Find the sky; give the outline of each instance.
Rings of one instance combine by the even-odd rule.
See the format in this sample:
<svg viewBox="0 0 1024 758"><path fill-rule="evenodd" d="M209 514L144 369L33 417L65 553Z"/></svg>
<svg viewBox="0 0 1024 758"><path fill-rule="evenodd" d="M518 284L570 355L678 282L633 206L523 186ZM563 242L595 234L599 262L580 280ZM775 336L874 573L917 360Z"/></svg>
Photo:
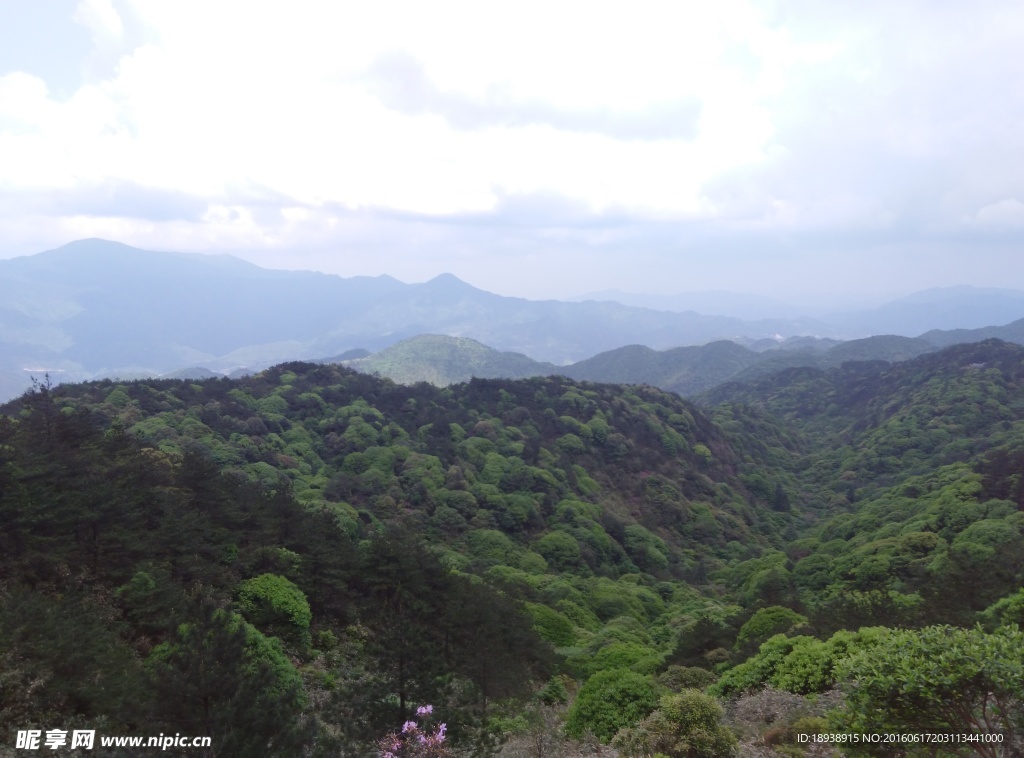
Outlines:
<svg viewBox="0 0 1024 758"><path fill-rule="evenodd" d="M0 258L35 253L79 238L102 237L153 250L230 253L270 268L311 269L348 276L388 274L412 283L447 271L490 292L533 298L566 297L606 289L658 293L724 289L789 299L895 295L954 284L1024 288L1024 5L1017 0L835 0L612 2L394 2L210 0L0 0Z"/></svg>

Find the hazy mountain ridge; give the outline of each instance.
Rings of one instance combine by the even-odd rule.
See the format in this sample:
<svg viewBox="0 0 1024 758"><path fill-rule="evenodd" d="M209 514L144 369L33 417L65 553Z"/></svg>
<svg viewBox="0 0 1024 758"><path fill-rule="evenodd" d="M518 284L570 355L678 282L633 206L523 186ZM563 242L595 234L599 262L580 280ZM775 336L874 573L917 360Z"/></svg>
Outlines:
<svg viewBox="0 0 1024 758"><path fill-rule="evenodd" d="M829 369L848 362L867 361L901 362L938 350L946 336L945 332L933 332L929 339L884 335L828 345L829 341L819 341L819 347L809 347L799 338L792 340L793 347L758 351L725 340L659 351L643 345L627 345L566 366L537 362L521 354L502 353L473 340L435 335L422 335L405 340L379 353L355 360L335 361L364 372L380 374L401 383L424 381L439 385L445 385L471 378L524 378L530 376L564 375L573 379L609 383L652 385L686 396L696 395L728 382L753 381L794 368ZM979 330L960 330L956 335L963 342L979 342L995 333L1011 337L1024 331L1023 320L1006 326ZM1017 338L1024 345L1024 333Z"/></svg>
<svg viewBox="0 0 1024 758"><path fill-rule="evenodd" d="M417 334L439 333L476 339L503 351L516 351L559 365L640 340L661 348L742 334L753 338L801 331L786 321L751 323L723 317L668 313L607 303L568 303L505 297L478 290L447 273L422 284L406 284L387 276L345 278L313 272L267 270L231 257L143 251L118 243L91 238L36 255L0 261L0 387L8 397L27 387L26 368L48 369L63 379L80 380L137 366L156 374L198 364L223 373L242 365L262 367L285 360L317 358L359 348L378 350Z"/></svg>
<svg viewBox="0 0 1024 758"><path fill-rule="evenodd" d="M517 359L449 354L442 367L428 367L421 353L415 372L392 353L386 366L367 369L406 380L457 381L473 376L523 376L556 372L583 379L651 384L685 394L699 393L723 381L754 377L793 365L828 366L842 360L899 360L959 341L996 337L1014 341L1024 340L1024 321L949 334L929 329L918 339L891 337L887 348L855 340L838 345L842 329L805 318L747 321L726 316L668 312L610 302L533 301L484 292L447 273L421 284L405 284L389 276L344 278L313 272L267 270L230 256L146 252L113 241L83 240L37 255L0 261L0 397L14 397L47 372L54 381L79 381L107 375L159 375L201 367L218 374L261 368L287 360L316 359L360 349L376 352L418 335L438 334L474 340L499 353L518 353ZM913 312L921 323L974 323L993 307L1024 316L1024 292L953 288L921 292L869 312L867 321ZM750 347L754 355L723 345L705 350L693 347L725 339ZM615 352L640 343L652 350L631 355ZM971 319L956 321L963 302L975 309ZM386 359L366 359L365 367Z"/></svg>
<svg viewBox="0 0 1024 758"><path fill-rule="evenodd" d="M956 344L980 341L990 339L1000 339L1004 341L1020 344L1024 344L1024 319L1020 319L1002 326L988 326L976 329L933 330L922 334L920 338L938 347L946 347Z"/></svg>
<svg viewBox="0 0 1024 758"><path fill-rule="evenodd" d="M1007 323L1024 318L1024 290L961 285L926 289L877 305L823 307L819 304L800 307L770 297L725 291L705 292L684 292L671 295L642 294L611 290L575 297L574 301L590 299L675 311L691 311L750 319L780 318L801 320L807 327L806 334L837 334L848 340L880 334L891 334L910 337L932 330L972 329Z"/></svg>
<svg viewBox="0 0 1024 758"><path fill-rule="evenodd" d="M754 320L788 318L798 319L807 315L801 309L791 304L770 297L744 294L722 290L682 292L670 295L631 293L615 289L610 289L569 298L569 302L600 301L610 301L632 306L679 312L691 311L709 314Z"/></svg>
<svg viewBox="0 0 1024 758"><path fill-rule="evenodd" d="M424 381L439 386L468 381L474 377L515 379L559 373L559 368L553 364L538 362L520 353L500 352L469 338L438 335L421 335L400 342L370 356L338 361L344 365L364 373L380 374L400 383L409 384Z"/></svg>
<svg viewBox="0 0 1024 758"><path fill-rule="evenodd" d="M995 324L1006 324L1024 318L1024 292L1004 289L964 287L925 290L875 308L860 311L831 314L824 318L827 322L851 333L870 334L889 333L905 336L919 335L934 330L979 329Z"/></svg>

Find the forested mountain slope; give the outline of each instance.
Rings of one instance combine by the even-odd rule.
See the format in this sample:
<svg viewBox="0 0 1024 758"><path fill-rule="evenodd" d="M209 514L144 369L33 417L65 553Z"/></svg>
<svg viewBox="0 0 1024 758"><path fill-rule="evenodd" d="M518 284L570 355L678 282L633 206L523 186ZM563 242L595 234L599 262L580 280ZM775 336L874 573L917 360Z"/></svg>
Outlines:
<svg viewBox="0 0 1024 758"><path fill-rule="evenodd" d="M333 366L287 364L241 380L104 382L39 389L7 408L14 416L1 424L2 481L4 592L0 639L25 690L4 712L24 715L19 723L90 723L102 717L112 730L139 731L167 698L183 705L158 717L163 731L220 732L239 756L253 740L265 740L284 756L297 745L359 743L407 717L411 702L444 706L456 741L485 739L491 700L521 695L550 676L556 646L562 670L580 678L613 665L629 665L649 674L666 664L676 644L675 628L706 602L697 591L715 570L783 543L783 533L796 519L787 506L749 492L743 477L748 468L722 432L694 406L658 389L579 384L563 378L472 382L442 390L425 384L407 387ZM69 650L50 644L73 612L83 614L88 642L67 674ZM206 687L191 660L204 660L223 682L202 695L219 704L217 720L206 724L194 698ZM228 708L231 687L247 692L270 686L244 713ZM242 728L261 709L277 709L274 733Z"/></svg>
<svg viewBox="0 0 1024 758"><path fill-rule="evenodd" d="M733 540L749 546L775 541L786 518L753 506L739 475L743 466L729 439L695 407L672 394L648 387L580 384L558 376L520 381L478 380L442 389L425 384L403 386L331 365L285 364L255 376L234 380L114 382L61 386L56 394L63 409L86 409L95 422L107 427L116 423L145 443L173 455L193 448L209 454L226 472L273 487L286 485L301 502L328 506L343 520L404 518L453 538L471 526L496 528L528 538L546 529L560 504L590 502L607 518L642 522L669 538L671 563L681 570L695 559L710 560ZM630 570L628 557L616 548L579 564L604 573Z"/></svg>
<svg viewBox="0 0 1024 758"><path fill-rule="evenodd" d="M804 751L796 736L811 731L962 729L919 697L910 708L889 688L911 648L929 662L916 682L944 703L955 697L970 718L990 692L1002 693L1005 718L1023 717L1024 652L1008 623L1024 622L1024 489L1024 348L992 340L898 362L851 362L829 370L798 368L713 391L703 409L660 389L581 382L561 377L405 386L333 365L287 363L243 379L157 380L42 386L6 408L0 423L0 567L0 655L4 663L0 726L97 725L115 734L150 730L217 735L221 755L365 752L426 702L442 713L456 745L486 752L504 739L563 739L592 734L629 752L648 739L681 740L692 726L674 716L683 701L700 710L713 755L729 755L738 738L746 750ZM943 640L955 638L964 655L940 657ZM1018 743L1003 718L989 728Z"/></svg>
<svg viewBox="0 0 1024 758"><path fill-rule="evenodd" d="M1024 348L992 340L953 348L902 363L850 363L833 370L793 369L748 385L725 385L704 396L707 402L744 403L802 433L806 452L797 475L805 486L831 493L827 518L804 539L788 548L791 599L844 626L854 617L879 623L967 622L980 610L1020 586L1024 564L1024 490L1019 483L1024 457ZM865 607L848 607L858 599ZM726 404L720 412L733 413Z"/></svg>
<svg viewBox="0 0 1024 758"><path fill-rule="evenodd" d="M551 670L551 650L532 629L528 615L507 597L449 572L420 541L398 527L350 534L331 511L305 508L284 487L270 488L223 473L213 460L195 449L175 454L140 445L117 425L104 434L91 423L88 413L65 413L45 391L34 396L35 408L15 422L0 422L0 501L5 527L0 537L4 582L0 592L0 653L4 657L0 721L5 745L14 744L13 729L92 728L103 734L176 733L213 736L217 755L299 755L315 744L319 754L336 754L343 745L366 744L410 713L410 701L443 703L454 733L470 739L487 699L522 694Z"/></svg>

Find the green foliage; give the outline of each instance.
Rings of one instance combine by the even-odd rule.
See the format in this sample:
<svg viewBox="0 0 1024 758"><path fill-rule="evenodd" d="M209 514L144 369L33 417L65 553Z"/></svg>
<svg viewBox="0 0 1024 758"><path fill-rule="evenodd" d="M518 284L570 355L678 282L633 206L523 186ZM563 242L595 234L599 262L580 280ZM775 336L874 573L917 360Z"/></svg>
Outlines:
<svg viewBox="0 0 1024 758"><path fill-rule="evenodd" d="M525 607L530 613L533 618L534 626L542 637L556 647L564 647L573 645L576 640L575 628L565 615L547 606L534 603L527 603Z"/></svg>
<svg viewBox="0 0 1024 758"><path fill-rule="evenodd" d="M655 648L634 642L615 642L602 648L587 660L583 668L584 673L593 674L602 671L610 671L618 669L627 669L643 674L653 674L662 664L663 658Z"/></svg>
<svg viewBox="0 0 1024 758"><path fill-rule="evenodd" d="M583 685L568 712L565 729L570 736L580 738L589 731L606 744L621 728L633 726L653 711L657 704L655 690L650 678L630 671L610 670L594 674Z"/></svg>
<svg viewBox="0 0 1024 758"><path fill-rule="evenodd" d="M472 683L475 702L485 709L491 699L526 695L535 674L548 677L548 648L533 629L533 621L518 603L478 582L448 572L438 558L409 533L392 526L366 543L360 561L359 586L363 600L362 621L372 633L364 644L380 661L381 671L364 696L380 704L367 714L374 723L401 722L409 716L411 702L442 702L446 674L458 673Z"/></svg>
<svg viewBox="0 0 1024 758"><path fill-rule="evenodd" d="M99 405L94 417L106 423L116 413L128 414L134 432L179 455L185 449L207 451L221 465L245 472L253 482L274 490L287 489L310 508L343 501L372 520L407 520L450 543L477 529L498 529L528 544L552 529L551 504L568 501L588 504L565 533L579 544L579 559L560 554L550 568L534 560L530 571L582 570L613 577L639 569L666 578L682 579L701 562L714 565L712 554L728 543L760 544L759 528L742 513L748 506L736 497L708 497L707 485L732 479L730 445L699 411L670 394L651 389L583 388L562 377L519 382L477 380L442 391L423 385L407 389L336 367L295 364L234 382L204 382L201 399L191 384L118 385L131 402L119 411L103 401L115 387L78 390L68 406ZM690 450L693 434L715 449L720 462L705 468L698 482L688 477L695 460L665 455L662 439L669 433L687 438L678 444ZM637 496L644 498L635 514L607 516ZM631 529L628 549L624 528L648 529L650 538L637 542ZM635 472L653 469L656 475L636 477ZM683 529L692 502L693 518Z"/></svg>
<svg viewBox="0 0 1024 758"><path fill-rule="evenodd" d="M726 758L738 755L737 738L722 722L724 715L723 707L713 698L695 689L687 689L680 693L662 696L658 709L634 727L621 729L611 742L622 754L634 758L649 758L656 755L663 755L669 758Z"/></svg>
<svg viewBox="0 0 1024 758"><path fill-rule="evenodd" d="M792 439L805 453L801 466L789 465L789 478L759 467L745 473L744 479L765 498L773 478L792 496L795 476L816 495L824 520L810 534L821 539L808 553L793 554L792 583L797 596L813 622L824 631L870 624L915 625L938 621L968 624L977 612L1019 587L1024 578L1021 517L1017 507L1019 450L1024 449L1022 362L1020 348L992 342L957 347L902 364L848 364L829 372L792 372L731 393L731 398L754 401L758 414L773 413L805 440ZM719 411L733 425L767 425L743 411Z"/></svg>
<svg viewBox="0 0 1024 758"><path fill-rule="evenodd" d="M48 415L31 410L14 422L0 418L0 506L5 520L0 557L5 582L0 627L4 721L10 716L19 724L95 726L131 733L156 726L170 733L212 734L224 755L297 755L339 739L365 744L384 723L392 724L402 695L451 693L453 738L491 698L526 698L534 679L549 677L549 650L516 602L481 583L451 575L418 540L408 540L357 567L349 535L373 534L379 522L365 521L349 504L309 498L300 506L276 475L270 489L223 470L194 432L206 435L220 423L204 409L185 419L173 453L142 447L118 427L103 433L83 411ZM253 437L252 450L309 456L310 430L296 427ZM396 476L408 451L370 446L351 471ZM226 599L232 595L260 630L209 601L187 600L203 593ZM272 634L281 635L306 664L301 675ZM543 568L543 560L512 544L514 559ZM395 641L421 638L427 647L421 657ZM309 650L309 631L328 643L327 649ZM233 401L204 387L206 403ZM131 385L132 403L153 400ZM374 418L367 406L355 404L353 414ZM318 404L308 397L306 411L317 412ZM337 697L352 705L330 704Z"/></svg>
<svg viewBox="0 0 1024 758"><path fill-rule="evenodd" d="M306 596L297 586L284 577L267 573L242 582L238 591L238 602L245 615L256 626L289 639L293 639L308 643L309 630L312 614Z"/></svg>
<svg viewBox="0 0 1024 758"><path fill-rule="evenodd" d="M693 689L704 690L718 680L717 676L709 670L697 667L688 667L672 665L658 676L659 683L674 692L686 689Z"/></svg>
<svg viewBox="0 0 1024 758"><path fill-rule="evenodd" d="M631 559L642 569L653 573L666 570L669 564L668 557L669 550L665 542L642 526L633 524L625 527L625 533L624 546Z"/></svg>
<svg viewBox="0 0 1024 758"><path fill-rule="evenodd" d="M998 601L985 610L979 617L987 630L991 631L1000 626L1016 625L1024 629L1024 587L1015 593Z"/></svg>
<svg viewBox="0 0 1024 758"><path fill-rule="evenodd" d="M508 536L499 531L491 529L475 529L466 536L466 542L469 554L486 565L501 564L515 566L518 562L517 558L522 550Z"/></svg>
<svg viewBox="0 0 1024 758"><path fill-rule="evenodd" d="M835 666L849 651L848 645L855 644L854 634L849 632L838 632L829 640L824 642L806 636L795 638L791 651L778 664L768 681L773 686L781 690L803 695L824 692L835 684Z"/></svg>
<svg viewBox="0 0 1024 758"><path fill-rule="evenodd" d="M195 610L190 621L181 625L173 638L153 649L147 662L160 704L157 722L163 731L214 735L222 753L231 755L254 754L285 754L299 752L312 736L302 725L301 713L306 701L301 678L275 640L267 638L237 616L205 604Z"/></svg>
<svg viewBox="0 0 1024 758"><path fill-rule="evenodd" d="M676 646L670 659L674 664L709 668L716 663L721 663L729 658L728 648L732 647L740 624L738 619L741 609L735 606L727 608L703 608L694 613L681 627L677 635Z"/></svg>
<svg viewBox="0 0 1024 758"><path fill-rule="evenodd" d="M579 544L573 536L564 531L553 531L543 536L533 545L533 549L545 559L549 565L558 570L569 570L575 567L579 562L581 553Z"/></svg>
<svg viewBox="0 0 1024 758"><path fill-rule="evenodd" d="M288 403L286 399L279 395L270 395L257 401L255 405L257 410L262 414L267 416L285 414L289 409Z"/></svg>
<svg viewBox="0 0 1024 758"><path fill-rule="evenodd" d="M760 687L769 681L786 658L800 641L813 639L806 636L792 639L781 634L773 637L762 644L757 655L724 672L717 683L708 688L710 693L720 696L729 696L751 691Z"/></svg>
<svg viewBox="0 0 1024 758"><path fill-rule="evenodd" d="M877 642L885 630L878 628L864 628L857 632L839 631L826 641L821 641L809 636L788 637L783 634L775 635L762 644L756 654L722 674L719 681L709 687L707 691L718 696L734 696L770 685L776 688L798 694L822 693L834 686L837 680L836 666L853 652L869 648Z"/></svg>
<svg viewBox="0 0 1024 758"><path fill-rule="evenodd" d="M790 563L788 557L780 551L767 550L761 556L738 564L723 572L723 578L738 588L739 596L746 605L764 604L769 605L778 605L792 595L792 577L789 569Z"/></svg>
<svg viewBox="0 0 1024 758"><path fill-rule="evenodd" d="M543 689L538 692L537 699L541 702L547 705L561 705L568 702L569 696L563 676L555 676L550 679Z"/></svg>
<svg viewBox="0 0 1024 758"><path fill-rule="evenodd" d="M106 603L109 599L74 592L60 599L51 598L36 591L17 586L0 594L0 720L5 738L15 739L7 730L31 727L45 729L53 723L80 724L105 716L115 725L126 728L137 725L147 718L150 696L136 655L108 625L98 602Z"/></svg>
<svg viewBox="0 0 1024 758"><path fill-rule="evenodd" d="M110 392L105 399L105 402L117 408L122 409L130 403L131 399L129 395L122 389L119 386Z"/></svg>
<svg viewBox="0 0 1024 758"><path fill-rule="evenodd" d="M736 642L739 647L749 644L758 645L776 634L788 634L796 627L807 623L807 618L791 609L781 606L771 606L759 610L741 627Z"/></svg>
<svg viewBox="0 0 1024 758"><path fill-rule="evenodd" d="M978 629L960 629L948 626L933 626L918 630L887 630L874 646L850 656L837 666L837 674L846 686L846 708L833 714L831 725L834 730L852 732L879 732L900 731L940 734L972 732L978 734L1002 733L1006 744L1019 748L1024 712L1024 634L1018 627L1001 627L991 634Z"/></svg>
<svg viewBox="0 0 1024 758"><path fill-rule="evenodd" d="M586 445L578 435L570 433L558 438L555 443L556 448L562 453L571 454L579 454L586 451Z"/></svg>
<svg viewBox="0 0 1024 758"><path fill-rule="evenodd" d="M499 698L524 697L550 674L550 645L560 646L568 671L639 673L676 663L660 679L674 689L706 687L731 695L767 686L814 694L831 687L839 660L873 645L870 625L916 627L937 622L995 627L1021 619L1015 594L1024 582L1024 521L1020 466L1024 459L1024 350L993 343L950 351L896 366L852 363L827 373L808 369L776 375L753 394L739 386L730 391L758 407L732 405L705 412L657 388L580 384L561 377L473 381L447 388L403 387L333 366L292 363L245 379L72 384L27 395L0 423L0 560L7 593L33 592L37 603L65 604L88 586L103 614L87 626L91 661L109 657L141 708L158 690L118 655L182 644L174 626L199 623L185 600L198 586L224 602L234 594L243 613L266 635L281 635L303 659L303 682L316 752L356 752L418 702L448 703L454 739ZM59 667L74 651L56 645L53 657L21 640L17 661L5 652L24 712L49 708L55 724L102 712L100 718L140 719L129 709L115 717L108 687L81 686L72 700L49 699L39 677L62 681ZM330 649L310 650L290 642L311 632L333 635ZM246 658L224 652L218 665L237 684ZM303 597L309 613L298 622L273 602ZM43 628L56 628L52 614L32 611ZM827 637L792 636L812 630Z"/></svg>

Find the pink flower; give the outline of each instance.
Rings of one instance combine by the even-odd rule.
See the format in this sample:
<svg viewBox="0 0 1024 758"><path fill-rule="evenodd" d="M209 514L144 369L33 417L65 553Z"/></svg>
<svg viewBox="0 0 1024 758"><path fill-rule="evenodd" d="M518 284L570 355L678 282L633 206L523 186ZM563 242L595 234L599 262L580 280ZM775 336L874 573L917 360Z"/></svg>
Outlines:
<svg viewBox="0 0 1024 758"><path fill-rule="evenodd" d="M431 714L433 710L433 706L428 704L423 706L418 707L416 713L420 716L425 716Z"/></svg>
<svg viewBox="0 0 1024 758"><path fill-rule="evenodd" d="M412 730L417 728L416 722L410 720L405 722L402 728L402 733L407 733Z"/></svg>

